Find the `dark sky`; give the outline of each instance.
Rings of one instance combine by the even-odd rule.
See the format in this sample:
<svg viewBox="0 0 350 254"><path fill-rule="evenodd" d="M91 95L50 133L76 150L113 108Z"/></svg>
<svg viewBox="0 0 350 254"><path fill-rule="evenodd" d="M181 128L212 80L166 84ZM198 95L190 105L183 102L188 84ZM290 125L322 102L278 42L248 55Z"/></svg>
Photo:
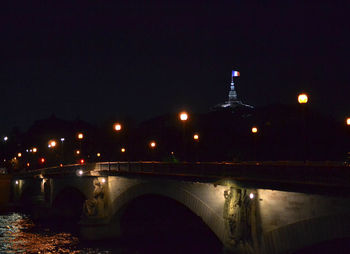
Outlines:
<svg viewBox="0 0 350 254"><path fill-rule="evenodd" d="M52 1L28 1L22 5L2 5L0 20L1 46L0 75L1 89L0 134L16 126L24 130L36 120L48 117L53 113L64 119L80 118L97 124L108 117L127 116L140 120L184 108L190 111L205 112L212 106L226 100L232 69L240 70L241 76L237 82L237 90L244 103L260 106L276 103L296 104L296 96L301 90L310 93L310 107L341 119L350 113L349 47L350 43L349 10L348 6L332 4L297 4L287 1L276 6L263 1L248 5L241 1L225 1L220 4L199 4L188 0L181 3L161 1L146 4L129 0L127 5L116 4L111 1L56 1L57 4L47 3Z"/></svg>

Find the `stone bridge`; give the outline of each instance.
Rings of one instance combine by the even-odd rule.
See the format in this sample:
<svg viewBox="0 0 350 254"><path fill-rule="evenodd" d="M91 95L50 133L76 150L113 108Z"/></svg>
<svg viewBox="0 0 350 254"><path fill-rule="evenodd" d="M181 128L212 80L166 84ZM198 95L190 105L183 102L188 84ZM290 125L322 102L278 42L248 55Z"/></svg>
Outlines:
<svg viewBox="0 0 350 254"><path fill-rule="evenodd" d="M150 162L116 162L81 165L73 165L55 168L42 169L16 175L13 181L13 201L31 208L36 215L41 217L50 215L79 219L81 236L88 239L101 239L120 236L124 232L120 226L120 219L128 205L135 199L149 195L168 198L187 208L200 219L218 238L227 252L240 253L291 253L305 247L334 239L342 239L350 237L350 168L342 165L283 163L182 163L173 164Z"/></svg>

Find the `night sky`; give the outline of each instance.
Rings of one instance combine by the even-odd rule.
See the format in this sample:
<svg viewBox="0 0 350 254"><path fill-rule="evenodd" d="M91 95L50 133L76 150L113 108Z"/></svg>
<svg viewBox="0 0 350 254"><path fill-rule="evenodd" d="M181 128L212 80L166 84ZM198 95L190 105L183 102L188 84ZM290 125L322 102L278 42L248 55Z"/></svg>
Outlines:
<svg viewBox="0 0 350 254"><path fill-rule="evenodd" d="M36 120L49 117L53 113L58 117L70 120L78 118L97 124L106 119L127 116L140 121L166 113L186 109L191 112L206 112L211 107L226 100L232 69L240 71L241 76L237 81L238 93L243 102L257 106L261 106L278 103L295 104L298 92L305 91L310 94L310 107L327 115L332 115L338 119L343 119L350 114L350 88L349 53L350 37L349 6L330 4L297 4L289 2L276 6L263 1L248 5L240 1L224 1L221 5L186 1L180 3L161 1L146 4L136 1L125 1L129 4L116 4L111 1L58 1L54 4L43 1L29 1L22 5L2 6L0 18L0 80L1 84L0 117L0 134L4 134L16 125L23 131Z"/></svg>

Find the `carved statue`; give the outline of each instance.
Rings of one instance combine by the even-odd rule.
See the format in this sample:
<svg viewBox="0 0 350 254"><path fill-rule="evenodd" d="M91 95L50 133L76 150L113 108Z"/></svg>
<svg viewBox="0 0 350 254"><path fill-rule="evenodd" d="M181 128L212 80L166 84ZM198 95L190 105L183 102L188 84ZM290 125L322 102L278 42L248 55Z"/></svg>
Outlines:
<svg viewBox="0 0 350 254"><path fill-rule="evenodd" d="M84 214L89 217L103 217L104 215L106 201L105 203L105 190L104 185L100 183L100 182L97 178L93 180L94 189L93 194L93 198L86 200L84 206Z"/></svg>

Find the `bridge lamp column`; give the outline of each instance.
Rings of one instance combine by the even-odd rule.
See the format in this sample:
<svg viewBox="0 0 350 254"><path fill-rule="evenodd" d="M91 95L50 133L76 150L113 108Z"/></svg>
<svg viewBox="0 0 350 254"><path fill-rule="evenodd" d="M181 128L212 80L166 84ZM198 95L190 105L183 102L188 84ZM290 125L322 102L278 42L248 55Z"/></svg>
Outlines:
<svg viewBox="0 0 350 254"><path fill-rule="evenodd" d="M184 161L186 160L187 150L186 130L186 124L189 119L189 114L185 111L183 111L179 113L179 119L182 125L182 136L183 142L182 140L183 145L182 154L183 154L182 158Z"/></svg>
<svg viewBox="0 0 350 254"><path fill-rule="evenodd" d="M116 142L119 143L120 143L120 134L124 129L122 124L118 122L117 122L113 124L113 130L118 134L116 138ZM117 156L119 157L119 153Z"/></svg>
<svg viewBox="0 0 350 254"><path fill-rule="evenodd" d="M64 146L65 138L60 138L61 144L61 160L64 165Z"/></svg>
<svg viewBox="0 0 350 254"><path fill-rule="evenodd" d="M80 132L79 131L76 135L76 137L78 141L78 150L76 150L80 152L76 152L77 155L81 154L82 148L82 142L85 137L84 133Z"/></svg>
<svg viewBox="0 0 350 254"><path fill-rule="evenodd" d="M199 142L200 138L198 133L196 133L193 135L193 139L195 148L195 160L198 161L199 161Z"/></svg>
<svg viewBox="0 0 350 254"><path fill-rule="evenodd" d="M259 132L259 130L257 126L253 126L251 129L251 131L253 138L253 147L254 151L253 152L254 159L256 162L257 158L257 136Z"/></svg>
<svg viewBox="0 0 350 254"><path fill-rule="evenodd" d="M306 106L309 100L309 96L305 93L302 93L298 95L298 102L301 108L302 120L302 129L304 141L303 150L304 163L306 163L308 150L307 128L306 110L307 110Z"/></svg>
<svg viewBox="0 0 350 254"><path fill-rule="evenodd" d="M154 160L155 160L155 152L157 145L157 143L153 140L149 142L149 146L151 154L151 159Z"/></svg>
<svg viewBox="0 0 350 254"><path fill-rule="evenodd" d="M347 161L350 162L350 148L349 150L350 146L348 144L347 150L348 148L347 153ZM346 125L349 129L349 134L350 132L350 117L347 117L346 120Z"/></svg>

